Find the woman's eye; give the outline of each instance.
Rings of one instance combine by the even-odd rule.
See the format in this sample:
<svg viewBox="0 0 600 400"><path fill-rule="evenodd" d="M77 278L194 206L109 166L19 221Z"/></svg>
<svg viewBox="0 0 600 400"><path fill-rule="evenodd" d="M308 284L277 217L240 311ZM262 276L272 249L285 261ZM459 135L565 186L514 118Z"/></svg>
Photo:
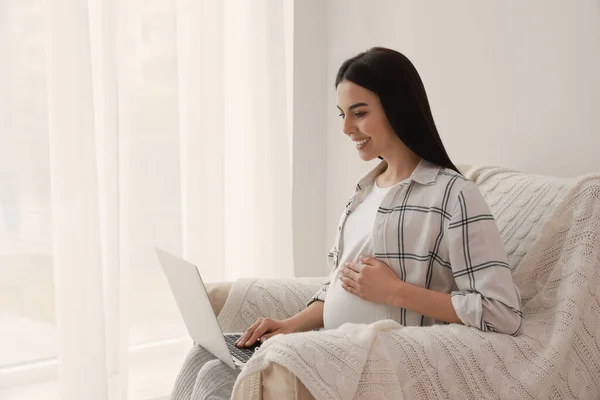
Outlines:
<svg viewBox="0 0 600 400"><path fill-rule="evenodd" d="M357 112L359 113L354 113L354 116L357 118L361 118L365 116L366 112ZM341 116L343 120L345 116L344 114L343 114L339 114L340 118Z"/></svg>
<svg viewBox="0 0 600 400"><path fill-rule="evenodd" d="M353 114L356 118L361 118L365 116L366 114L366 112L357 112ZM343 114L339 114L339 115L343 120L345 117L345 115Z"/></svg>

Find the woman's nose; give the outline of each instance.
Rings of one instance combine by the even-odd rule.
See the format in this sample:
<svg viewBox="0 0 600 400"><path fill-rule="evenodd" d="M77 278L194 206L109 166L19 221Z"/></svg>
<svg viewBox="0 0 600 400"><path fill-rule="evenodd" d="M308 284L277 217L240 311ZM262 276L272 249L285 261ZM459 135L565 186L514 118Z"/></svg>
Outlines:
<svg viewBox="0 0 600 400"><path fill-rule="evenodd" d="M355 127L354 126L349 119L345 119L343 123L343 133L349 136L350 135L356 131Z"/></svg>

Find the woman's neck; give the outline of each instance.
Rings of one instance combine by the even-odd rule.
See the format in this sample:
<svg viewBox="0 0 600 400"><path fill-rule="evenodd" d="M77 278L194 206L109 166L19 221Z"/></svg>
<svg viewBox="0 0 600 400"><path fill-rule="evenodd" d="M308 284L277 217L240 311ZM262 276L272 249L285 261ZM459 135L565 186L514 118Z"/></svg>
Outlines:
<svg viewBox="0 0 600 400"><path fill-rule="evenodd" d="M387 157L383 157L387 164L386 170L379 175L377 179L377 184L381 187L387 187L392 186L410 177L410 176L421 160L421 158L413 152L407 149L407 151L398 153Z"/></svg>

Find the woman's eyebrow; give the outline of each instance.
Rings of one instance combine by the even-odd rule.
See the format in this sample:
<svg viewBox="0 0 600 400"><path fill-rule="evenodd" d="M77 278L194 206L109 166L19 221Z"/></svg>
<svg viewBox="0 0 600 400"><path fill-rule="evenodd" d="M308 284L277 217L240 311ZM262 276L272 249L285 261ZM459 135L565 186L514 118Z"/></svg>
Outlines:
<svg viewBox="0 0 600 400"><path fill-rule="evenodd" d="M368 106L368 104L364 103L358 103L354 104L349 107L349 111L350 111L355 108L362 106ZM343 111L338 105L337 108L341 111Z"/></svg>

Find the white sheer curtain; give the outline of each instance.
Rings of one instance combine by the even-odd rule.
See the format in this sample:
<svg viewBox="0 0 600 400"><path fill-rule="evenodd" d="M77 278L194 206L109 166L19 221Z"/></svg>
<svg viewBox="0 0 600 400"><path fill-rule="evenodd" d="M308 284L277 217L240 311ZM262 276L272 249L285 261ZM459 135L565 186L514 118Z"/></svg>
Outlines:
<svg viewBox="0 0 600 400"><path fill-rule="evenodd" d="M185 335L153 250L154 244L196 262L206 281L228 280L244 276L292 277L290 91L290 2L254 0L6 0L0 6L0 49L6 50L0 73L0 86L7 94L0 108L0 175L5 183L0 188L0 281L8 282L21 297L0 297L1 324L19 320L24 331L41 317L21 306L43 307L55 300L44 322L56 340L56 350L39 355L24 343L11 348L14 358L0 368L24 367L40 358L57 359L61 399L127 399L130 347ZM37 306L28 292L28 284L37 280L54 294L40 299ZM14 337L0 335L0 354ZM49 263L35 261L38 254L48 255ZM39 278L39 270L49 271L47 282Z"/></svg>

